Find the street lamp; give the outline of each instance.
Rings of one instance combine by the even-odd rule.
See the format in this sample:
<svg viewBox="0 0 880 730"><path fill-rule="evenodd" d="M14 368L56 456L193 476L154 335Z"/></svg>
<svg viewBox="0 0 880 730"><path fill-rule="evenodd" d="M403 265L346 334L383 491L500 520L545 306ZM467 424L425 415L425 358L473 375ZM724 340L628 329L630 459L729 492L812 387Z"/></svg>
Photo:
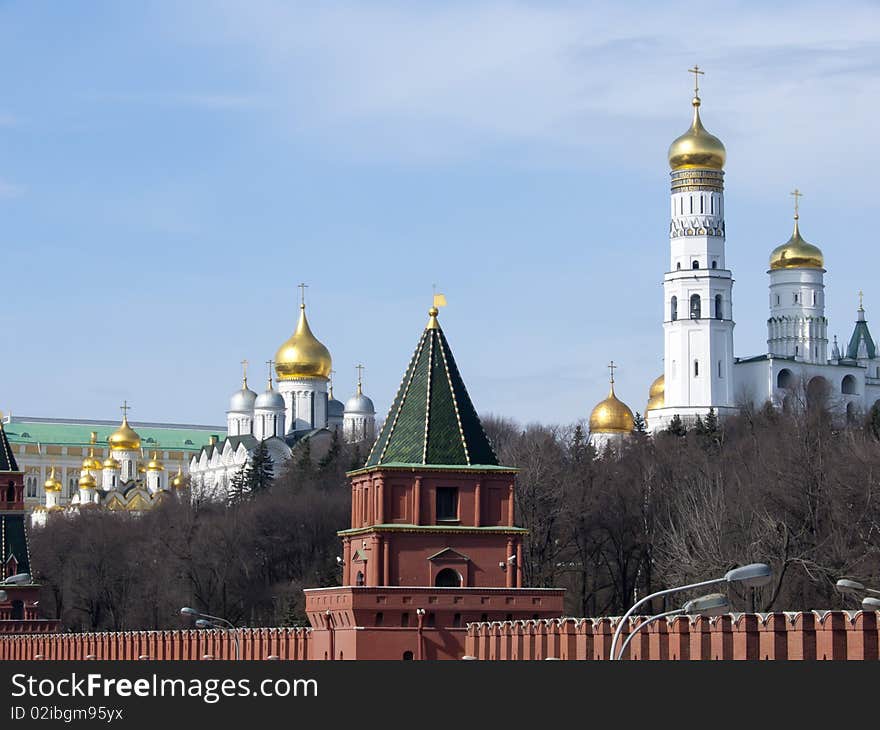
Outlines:
<svg viewBox="0 0 880 730"><path fill-rule="evenodd" d="M18 573L10 576L0 582L0 585L13 585L30 584L32 580L30 573Z"/></svg>
<svg viewBox="0 0 880 730"><path fill-rule="evenodd" d="M753 563L730 570L722 577L688 585L662 590L649 595L636 602L621 618L615 631L612 641L610 657L613 661L617 655L617 646L623 627L639 606L655 598L679 592L705 587L722 583L740 583L748 587L757 587L767 584L772 578L772 572L768 565L761 563Z"/></svg>
<svg viewBox="0 0 880 730"><path fill-rule="evenodd" d="M236 627L230 622L223 618L202 613L190 607L183 607L179 610L181 615L190 617L196 619L195 624L197 628L204 629L214 628L228 631L232 636L235 647L236 660L240 660L241 656L239 640Z"/></svg>
<svg viewBox="0 0 880 730"><path fill-rule="evenodd" d="M686 602L682 608L672 610L655 615L637 626L624 640L616 657L617 661L622 659L630 642L638 632L652 623L662 618L680 615L704 616L709 617L722 615L730 611L730 604L728 599L723 593L713 593Z"/></svg>
<svg viewBox="0 0 880 730"><path fill-rule="evenodd" d="M865 594L870 594L874 596L880 596L880 590L877 590L868 588L861 583L857 581L846 579L841 579L836 582L835 587L838 592L844 595L850 595L859 597Z"/></svg>
<svg viewBox="0 0 880 730"><path fill-rule="evenodd" d="M862 610L880 611L880 598L871 597L867 597L862 600Z"/></svg>

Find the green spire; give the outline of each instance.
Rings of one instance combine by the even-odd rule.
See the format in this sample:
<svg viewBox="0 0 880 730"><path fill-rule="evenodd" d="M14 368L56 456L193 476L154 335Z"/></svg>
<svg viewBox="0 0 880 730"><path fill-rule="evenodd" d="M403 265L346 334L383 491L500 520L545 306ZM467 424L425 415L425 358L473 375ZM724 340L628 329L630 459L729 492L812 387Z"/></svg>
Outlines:
<svg viewBox="0 0 880 730"><path fill-rule="evenodd" d="M498 466L498 460L486 435L460 375L451 350L436 317L437 310L432 308L429 322L422 335L379 436L366 462L366 468L392 464L460 466Z"/></svg>

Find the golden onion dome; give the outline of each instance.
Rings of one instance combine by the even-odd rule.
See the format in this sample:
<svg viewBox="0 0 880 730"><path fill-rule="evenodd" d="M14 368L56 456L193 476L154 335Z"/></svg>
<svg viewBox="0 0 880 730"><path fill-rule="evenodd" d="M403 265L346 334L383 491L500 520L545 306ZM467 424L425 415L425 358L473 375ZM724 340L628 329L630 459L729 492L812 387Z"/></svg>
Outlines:
<svg viewBox="0 0 880 730"><path fill-rule="evenodd" d="M158 458L157 452L154 451L151 461L147 464L146 469L148 471L164 471L164 466Z"/></svg>
<svg viewBox="0 0 880 730"><path fill-rule="evenodd" d="M112 434L107 438L111 451L132 451L140 449L141 443L140 436L128 425L127 416L124 416L120 427Z"/></svg>
<svg viewBox="0 0 880 730"><path fill-rule="evenodd" d="M179 464L178 471L171 480L171 486L176 489L179 489L185 487L186 479L182 472L182 465Z"/></svg>
<svg viewBox="0 0 880 730"><path fill-rule="evenodd" d="M633 431L634 421L632 410L616 397L612 382L608 397L595 406L589 420L590 433L629 433Z"/></svg>
<svg viewBox="0 0 880 730"><path fill-rule="evenodd" d="M97 487L97 484L95 479L88 471L84 471L81 475L78 481L79 488L89 489L93 489Z"/></svg>
<svg viewBox="0 0 880 730"><path fill-rule="evenodd" d="M692 101L694 111L691 127L671 144L668 154L668 159L670 167L673 171L685 169L698 168L722 170L726 160L726 151L722 142L703 127L699 114L700 100L699 96L695 96Z"/></svg>
<svg viewBox="0 0 880 730"><path fill-rule="evenodd" d="M653 381L649 389L649 399L646 408L646 412L663 407L665 399L665 375L663 373Z"/></svg>
<svg viewBox="0 0 880 730"><path fill-rule="evenodd" d="M292 336L281 345L275 356L275 368L279 380L293 380L305 378L319 378L328 379L332 369L332 361L328 349L315 337L310 329L306 316L304 304L300 304L300 318Z"/></svg>
<svg viewBox="0 0 880 730"><path fill-rule="evenodd" d="M770 254L769 265L771 270L802 268L824 268L824 257L822 251L816 246L805 241L800 235L797 216L796 216L792 235L787 242L775 248Z"/></svg>
<svg viewBox="0 0 880 730"><path fill-rule="evenodd" d="M45 492L61 492L63 488L62 483L57 478L54 464L51 468L50 474L44 485Z"/></svg>
<svg viewBox="0 0 880 730"><path fill-rule="evenodd" d="M103 462L103 469L120 469L120 464L118 460L111 456L107 456L109 457Z"/></svg>

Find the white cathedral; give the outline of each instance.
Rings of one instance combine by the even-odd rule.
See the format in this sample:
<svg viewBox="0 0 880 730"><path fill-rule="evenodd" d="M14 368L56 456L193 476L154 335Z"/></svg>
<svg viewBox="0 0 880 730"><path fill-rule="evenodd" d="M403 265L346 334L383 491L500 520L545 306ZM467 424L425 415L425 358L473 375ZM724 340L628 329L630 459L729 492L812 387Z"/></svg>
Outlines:
<svg viewBox="0 0 880 730"><path fill-rule="evenodd" d="M272 461L276 475L298 446L308 441L318 451L328 448L334 433L351 443L364 442L371 446L377 429L373 401L362 392L362 366L358 366L357 392L344 405L334 398L331 379L332 361L329 350L312 333L307 318L303 299L295 332L280 346L273 361L268 361L269 372L266 390L259 395L248 387L246 361L241 388L231 396L227 413L227 436L221 441L213 440L192 458L189 465L190 483L193 495L212 498L225 496L235 475L250 462L257 447L263 442ZM273 385L272 366L278 381L276 390Z"/></svg>
<svg viewBox="0 0 880 730"><path fill-rule="evenodd" d="M719 139L708 132L701 123L699 87L695 84L692 126L671 144L668 155L671 172L669 269L663 279L664 372L651 384L645 418L648 431L664 430L677 415L686 425L714 410L719 418L738 412L745 403L759 407L767 401L782 409L813 398L821 398L839 418L853 420L880 400L880 359L868 328L861 297L854 329L845 350L841 350L835 336L829 357L828 321L825 315L824 258L820 249L804 240L799 229L799 191L795 190L794 230L787 241L773 249L769 258L769 307L767 353L738 359L734 354L733 277L725 262L724 181L725 148ZM599 450L633 431L633 413L613 392L613 375L611 393L593 409L590 419L590 440ZM694 67L695 80L703 72Z"/></svg>

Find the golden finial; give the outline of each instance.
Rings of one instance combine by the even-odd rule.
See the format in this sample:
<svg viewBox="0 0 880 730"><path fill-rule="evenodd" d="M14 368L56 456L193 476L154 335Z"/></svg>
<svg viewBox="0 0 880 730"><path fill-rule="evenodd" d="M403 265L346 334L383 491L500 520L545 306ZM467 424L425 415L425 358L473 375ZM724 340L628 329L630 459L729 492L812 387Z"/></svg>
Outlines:
<svg viewBox="0 0 880 730"><path fill-rule="evenodd" d="M615 365L614 360L610 361L610 362L608 366L610 373L610 382L613 386L614 380L614 370L618 368L620 366Z"/></svg>
<svg viewBox="0 0 880 730"><path fill-rule="evenodd" d="M247 380L247 370L249 363L248 359L243 359L240 363L242 367L242 378L243 376L242 388L245 389L248 387Z"/></svg>
<svg viewBox="0 0 880 730"><path fill-rule="evenodd" d="M687 70L694 75L694 104L699 106L699 76L704 75L704 71L700 70L699 66L695 64L693 68Z"/></svg>
<svg viewBox="0 0 880 730"><path fill-rule="evenodd" d="M447 306L447 302L444 294L436 292L436 285L432 285L433 295L433 302L432 306L429 310L429 321L425 329L439 329L439 324L437 320L437 316L439 313L439 307Z"/></svg>
<svg viewBox="0 0 880 730"><path fill-rule="evenodd" d="M127 412L132 408L128 405L127 400L124 400L123 406L119 407L121 408L119 409L123 411L123 421L127 421Z"/></svg>
<svg viewBox="0 0 880 730"><path fill-rule="evenodd" d="M300 308L303 309L305 308L305 289L309 287L306 283L302 282L298 286L301 292L301 299Z"/></svg>
<svg viewBox="0 0 880 730"><path fill-rule="evenodd" d="M797 221L799 218L799 198L803 196L803 192L802 194L796 187L795 190L790 193L794 198L794 219Z"/></svg>
<svg viewBox="0 0 880 730"><path fill-rule="evenodd" d="M358 372L357 389L357 394L358 396L362 395L362 375L365 368L362 364L355 365Z"/></svg>

